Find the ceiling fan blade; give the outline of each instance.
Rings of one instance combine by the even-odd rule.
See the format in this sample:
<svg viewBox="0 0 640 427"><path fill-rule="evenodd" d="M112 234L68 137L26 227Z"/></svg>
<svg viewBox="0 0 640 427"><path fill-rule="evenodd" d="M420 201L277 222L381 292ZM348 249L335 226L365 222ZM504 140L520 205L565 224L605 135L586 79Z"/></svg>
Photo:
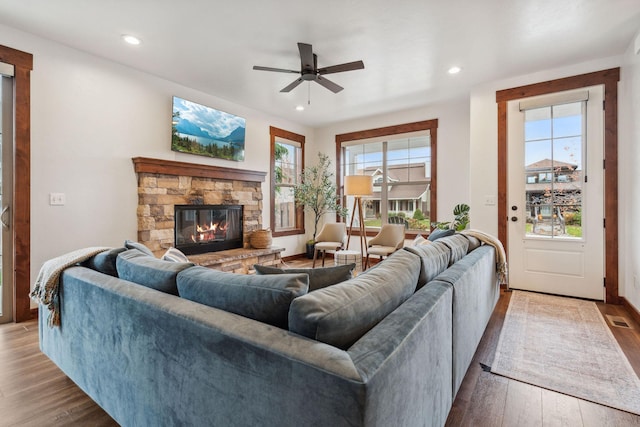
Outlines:
<svg viewBox="0 0 640 427"><path fill-rule="evenodd" d="M303 82L303 78L299 78L281 90L280 92L290 92L291 90L295 88Z"/></svg>
<svg viewBox="0 0 640 427"><path fill-rule="evenodd" d="M312 45L304 43L298 43L300 55L302 69L314 69L314 61L312 49Z"/></svg>
<svg viewBox="0 0 640 427"><path fill-rule="evenodd" d="M318 83L324 87L330 90L334 93L336 93L340 92L344 88L327 79L320 76L316 76L318 77L314 80Z"/></svg>
<svg viewBox="0 0 640 427"><path fill-rule="evenodd" d="M277 68L258 66L253 66L254 71L255 70L268 71L278 72L289 73L294 73L298 74L300 72L298 71Z"/></svg>
<svg viewBox="0 0 640 427"><path fill-rule="evenodd" d="M364 69L364 64L362 60L356 61L333 66L325 67L318 69L318 74L324 75L325 74L329 74L342 72L356 70L360 69Z"/></svg>

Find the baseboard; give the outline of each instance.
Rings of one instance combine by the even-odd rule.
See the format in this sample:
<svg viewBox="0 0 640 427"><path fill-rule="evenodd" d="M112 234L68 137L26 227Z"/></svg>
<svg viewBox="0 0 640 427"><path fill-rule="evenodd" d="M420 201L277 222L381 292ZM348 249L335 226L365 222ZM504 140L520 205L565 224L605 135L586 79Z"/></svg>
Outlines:
<svg viewBox="0 0 640 427"><path fill-rule="evenodd" d="M622 304L627 310L636 323L640 324L640 313L624 296L620 296L622 297L619 297L622 303Z"/></svg>

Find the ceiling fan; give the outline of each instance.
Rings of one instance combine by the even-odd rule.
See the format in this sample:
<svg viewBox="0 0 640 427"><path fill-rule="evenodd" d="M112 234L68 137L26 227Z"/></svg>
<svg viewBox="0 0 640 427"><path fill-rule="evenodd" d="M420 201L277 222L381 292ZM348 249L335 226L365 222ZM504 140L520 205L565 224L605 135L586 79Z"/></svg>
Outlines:
<svg viewBox="0 0 640 427"><path fill-rule="evenodd" d="M254 70L270 71L277 72L300 74L300 77L279 92L289 92L305 81L314 81L335 93L342 90L344 88L322 76L329 74L361 69L364 69L364 64L362 60L321 68L317 68L317 56L312 50L312 45L304 43L298 43L301 61L301 67L300 71L260 66L253 66Z"/></svg>

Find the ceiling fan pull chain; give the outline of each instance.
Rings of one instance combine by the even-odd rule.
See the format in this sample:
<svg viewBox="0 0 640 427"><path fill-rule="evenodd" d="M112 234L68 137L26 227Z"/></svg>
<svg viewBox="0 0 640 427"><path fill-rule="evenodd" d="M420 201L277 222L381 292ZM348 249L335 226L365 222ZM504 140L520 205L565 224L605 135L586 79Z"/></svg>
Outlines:
<svg viewBox="0 0 640 427"><path fill-rule="evenodd" d="M310 105L310 89L311 85L310 84L310 80L308 83L308 105Z"/></svg>

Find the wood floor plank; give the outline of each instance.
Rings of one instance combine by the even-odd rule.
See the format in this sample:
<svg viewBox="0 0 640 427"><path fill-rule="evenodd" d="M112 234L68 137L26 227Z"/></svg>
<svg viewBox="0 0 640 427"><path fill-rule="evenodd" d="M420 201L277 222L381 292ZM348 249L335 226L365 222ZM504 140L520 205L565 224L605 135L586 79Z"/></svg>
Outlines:
<svg viewBox="0 0 640 427"><path fill-rule="evenodd" d="M537 427L542 425L542 390L538 387L512 380L509 380L503 421L502 425L508 426L531 427Z"/></svg>
<svg viewBox="0 0 640 427"><path fill-rule="evenodd" d="M634 415L626 412L610 408L590 402L582 400L579 400L580 409L584 427L640 427L640 417Z"/></svg>
<svg viewBox="0 0 640 427"><path fill-rule="evenodd" d="M571 427L583 425L579 403L577 398L565 395L544 389L541 390L542 398L542 425L546 427Z"/></svg>
<svg viewBox="0 0 640 427"><path fill-rule="evenodd" d="M509 380L505 378L483 371L478 378L475 392L463 419L460 425L463 426L474 427L478 426L497 427L501 426L504 414Z"/></svg>

